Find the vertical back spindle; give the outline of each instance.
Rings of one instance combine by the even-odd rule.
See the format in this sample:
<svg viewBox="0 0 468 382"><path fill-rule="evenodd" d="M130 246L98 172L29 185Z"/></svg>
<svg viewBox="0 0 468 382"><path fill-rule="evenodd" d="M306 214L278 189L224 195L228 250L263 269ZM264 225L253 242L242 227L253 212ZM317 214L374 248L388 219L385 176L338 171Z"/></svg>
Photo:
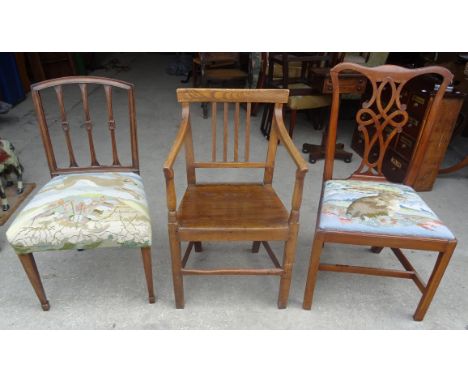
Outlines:
<svg viewBox="0 0 468 382"><path fill-rule="evenodd" d="M249 156L250 150L250 127L251 107L251 103L249 102L247 103L246 118L245 141L245 161L248 162L250 158L250 154Z"/></svg>
<svg viewBox="0 0 468 382"><path fill-rule="evenodd" d="M240 106L239 102L236 102L235 107L234 126L234 161L237 162L238 160L238 142L239 126L239 122Z"/></svg>
<svg viewBox="0 0 468 382"><path fill-rule="evenodd" d="M216 102L212 102L212 113L211 111L212 119L211 123L212 131L212 161L215 162L216 160L216 132L217 108L217 104Z"/></svg>
<svg viewBox="0 0 468 382"><path fill-rule="evenodd" d="M113 114L112 99L112 87L108 85L104 85L104 88L106 97L108 117L108 127L110 132L111 138L112 147L113 165L117 166L121 166L118 156L116 140L115 134L115 130L116 126Z"/></svg>
<svg viewBox="0 0 468 382"><path fill-rule="evenodd" d="M223 162L227 162L228 141L228 108L229 104L226 102L224 102L224 133L223 152Z"/></svg>
<svg viewBox="0 0 468 382"><path fill-rule="evenodd" d="M92 123L90 116L88 97L87 88L87 84L83 83L79 85L81 91L83 106L85 117L85 127L87 132L90 151L91 162L91 166L99 166L97 159L93 140L92 129L93 128Z"/></svg>
<svg viewBox="0 0 468 382"><path fill-rule="evenodd" d="M71 141L69 124L67 120L64 103L62 86L59 85L54 87L59 105L60 112L61 118L61 123L62 129L65 134L65 138L69 156L70 167L78 167L75 157Z"/></svg>
<svg viewBox="0 0 468 382"><path fill-rule="evenodd" d="M128 97L129 120L130 124L131 153L132 157L132 166L139 170L139 166L138 143L137 132L136 115L135 96L133 86L128 91L127 95Z"/></svg>

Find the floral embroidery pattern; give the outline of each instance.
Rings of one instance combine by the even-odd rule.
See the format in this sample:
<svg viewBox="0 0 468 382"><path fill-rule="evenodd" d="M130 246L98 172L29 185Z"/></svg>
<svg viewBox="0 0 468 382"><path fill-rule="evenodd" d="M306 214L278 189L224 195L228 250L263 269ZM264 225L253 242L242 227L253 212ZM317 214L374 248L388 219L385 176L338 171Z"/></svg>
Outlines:
<svg viewBox="0 0 468 382"><path fill-rule="evenodd" d="M7 238L17 253L22 253L66 249L83 249L120 246L131 247L142 247L151 245L151 226L146 199L141 178L133 173L93 173L91 174L74 174L55 177L42 188L21 212L7 232Z"/></svg>

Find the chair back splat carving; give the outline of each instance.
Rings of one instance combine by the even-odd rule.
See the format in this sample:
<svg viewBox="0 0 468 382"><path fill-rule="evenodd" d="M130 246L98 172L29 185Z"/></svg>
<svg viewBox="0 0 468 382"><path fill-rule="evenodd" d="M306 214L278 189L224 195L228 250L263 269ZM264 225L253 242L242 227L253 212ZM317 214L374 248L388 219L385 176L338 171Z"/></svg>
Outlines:
<svg viewBox="0 0 468 382"><path fill-rule="evenodd" d="M86 76L73 76L44 81L31 86L34 105L38 116L41 135L45 149L51 176L68 173L91 172L126 171L139 173L139 168L136 118L134 94L134 86L127 82L100 77ZM86 166L80 166L76 159L64 102L63 88L68 85L78 85L81 94L81 98L84 114L84 126L86 131L89 149L90 164ZM112 149L112 164L108 165L100 164L96 150L93 135L94 128L89 107L88 88L89 84L103 87L106 102L107 116L107 122ZM68 152L69 168L62 168L58 167L41 97L41 91L50 88L54 88L60 112L61 127L64 133L66 147ZM127 91L130 134L131 156L131 165L122 165L119 158L116 137L116 125L113 108L113 88L118 88Z"/></svg>
<svg viewBox="0 0 468 382"><path fill-rule="evenodd" d="M426 75L436 75L442 78L442 82L436 96L430 113L427 117L427 128L424 135L420 137L422 146L427 143L434 120L438 112L439 106L446 89L453 77L449 70L441 67L428 67L417 69L408 69L391 65L387 65L371 68L352 63L340 63L330 71L333 88L333 99L328 136L327 151L324 174L324 180L332 180L337 129L340 98L339 77L341 73L351 71L360 73L368 78L368 85L371 89L370 97L362 104L362 108L356 113L356 120L358 127L364 138L364 152L360 165L350 178L357 179L371 179L381 180L385 178L382 172L382 164L387 148L398 133L402 132L408 121L408 113L406 109L406 105L401 103L400 99L405 86L408 82L416 77ZM416 174L409 172L406 177L404 183L410 185L414 182ZM371 153L377 149L379 154L375 160L371 159ZM423 157L413 158L414 161L421 161ZM421 154L425 151L419 150Z"/></svg>
<svg viewBox="0 0 468 382"><path fill-rule="evenodd" d="M457 244L457 240L450 230L415 191L412 187L430 139L435 122L439 117L441 102L447 87L454 75L444 67L430 67L411 69L390 65L385 65L371 68L352 63L340 63L330 70L333 89L333 96L322 189L304 294L303 309L311 309L318 271L348 273L409 279L413 281L422 294L413 316L416 321L423 320ZM350 71L359 73L367 78L368 87L362 107L356 112L356 120L364 144L363 157L356 171L347 179L333 179L333 170L341 90L339 76ZM407 128L417 105L413 102L406 107L405 102L412 99L409 95L407 84L414 79L418 84L421 76L429 76L432 84L436 78L440 86L434 88L435 96L429 112L424 113L424 129L419 133L418 142L420 147L411 160L415 166L406 175L403 185L387 181L382 170L382 163L393 139ZM404 269L387 268L322 262L321 257L326 243L367 246L375 253L379 253L387 247ZM438 256L430 276L426 284L404 253L404 249L437 252Z"/></svg>
<svg viewBox="0 0 468 382"><path fill-rule="evenodd" d="M33 100L50 172L52 178L38 191L17 216L6 233L6 237L18 256L44 311L50 308L33 253L54 251L91 250L98 248L114 248L139 249L141 253L149 303L155 303L151 252L152 234L151 221L142 179L139 175L134 89L132 84L117 80L100 77L74 76L49 80L34 84L31 88ZM126 114L128 105L131 156L130 165L123 165L118 156L117 136L122 140L123 134L116 134L116 124L114 115ZM95 143L109 136L112 152L111 164L105 165L104 153L97 151ZM50 95L52 101L57 100L58 112L46 115L52 123L48 124L43 105L43 99L49 101ZM64 96L75 90L74 104L67 112ZM106 111L93 116L90 106L106 107ZM66 158L68 152L68 162L57 166L56 153ZM119 102L113 103L113 96L118 101L123 92L123 108ZM78 160L90 165L79 165ZM48 107L51 102L44 102Z"/></svg>

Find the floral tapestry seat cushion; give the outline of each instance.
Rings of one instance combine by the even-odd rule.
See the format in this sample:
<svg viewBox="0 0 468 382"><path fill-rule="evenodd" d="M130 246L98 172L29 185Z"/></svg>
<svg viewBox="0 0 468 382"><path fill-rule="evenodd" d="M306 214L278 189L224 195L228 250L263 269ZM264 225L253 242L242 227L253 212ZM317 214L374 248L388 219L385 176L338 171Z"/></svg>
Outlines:
<svg viewBox="0 0 468 382"><path fill-rule="evenodd" d="M85 249L101 247L143 247L151 245L151 225L146 198L141 177L135 173L110 172L106 173L95 173L60 175L50 180L22 210L6 233L8 241L17 253L23 253L67 249Z"/></svg>
<svg viewBox="0 0 468 382"><path fill-rule="evenodd" d="M399 184L367 181L345 180L331 180L325 182L322 210L321 212L319 228L323 230L359 232L388 235L405 236L418 236L441 239L454 239L454 235L440 220L437 216L411 187Z"/></svg>

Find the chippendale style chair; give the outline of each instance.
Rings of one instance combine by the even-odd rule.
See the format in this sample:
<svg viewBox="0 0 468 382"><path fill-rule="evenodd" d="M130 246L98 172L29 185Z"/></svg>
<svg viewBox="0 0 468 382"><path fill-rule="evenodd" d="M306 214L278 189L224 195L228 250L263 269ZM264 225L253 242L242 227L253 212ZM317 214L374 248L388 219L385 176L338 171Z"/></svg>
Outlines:
<svg viewBox="0 0 468 382"><path fill-rule="evenodd" d="M168 226L176 307L184 308L183 275L275 275L280 277L280 288L278 300L278 308L286 308L291 280L292 267L294 261L304 178L309 168L292 142L285 128L282 116L283 105L288 101L288 90L200 89L177 89L177 98L182 107L182 121L173 146L164 165L166 183L168 214ZM194 246L196 251L202 251L202 241L253 241L252 252L258 252L261 242L275 267L263 269L254 268L226 269L199 269L189 268L185 265ZM272 130L265 161L257 162L250 160L250 118L252 103L268 103L274 105L274 117ZM211 120L212 142L211 161L202 162L195 159L190 118L191 103L206 103L211 105ZM292 202L292 210L288 212L272 187L273 174L278 141L279 139L297 167ZM218 168L264 169L263 181L259 183L198 183L196 179L196 169L214 169ZM188 186L178 207L176 197L173 165L183 145L185 149ZM216 144L217 122L217 103L223 104L223 156L218 161ZM244 156L239 154L239 133L241 128L240 113L240 103L246 103ZM280 263L269 244L271 240L285 242L283 261ZM228 137L233 134L233 156L228 159ZM229 107L234 110L233 132L229 133ZM188 244L185 254L181 259L181 244L185 240Z"/></svg>
<svg viewBox="0 0 468 382"><path fill-rule="evenodd" d="M38 297L44 311L49 310L49 305L32 252L39 252L56 250L89 249L100 247L121 247L140 248L142 256L150 304L155 302L153 287L151 252L151 225L145 193L139 171L137 132L134 93L134 86L126 82L99 77L74 76L44 81L32 86L32 96L38 119L41 134L52 179L41 189L19 214L7 232L7 239L15 250ZM80 90L84 113L84 125L89 146L90 166L78 166L72 142L72 136L64 104L63 87L77 85ZM100 164L93 138L93 125L89 106L88 85L96 85L104 90L107 107L107 122L112 148L112 165ZM69 167L58 167L51 138L54 133L47 123L42 101L41 92L49 88L54 88L59 106L61 124L68 153ZM128 99L128 106L131 154L131 165L122 165L118 155L113 105L113 90L117 88L124 90Z"/></svg>
<svg viewBox="0 0 468 382"><path fill-rule="evenodd" d="M423 320L457 243L455 237L411 187L415 179L416 172L408 173L403 184L388 183L382 173L382 164L385 153L392 141L404 128L409 118L406 105L401 102L400 96L405 85L413 78L423 75L437 75L442 81L427 119L427 127L419 138L422 148L426 145L444 93L453 76L447 69L440 67L427 67L413 70L389 65L370 68L351 63L340 63L331 70L333 96L322 191L313 243L303 304L303 309L311 309L314 289L318 271L332 271L412 279L423 295L413 317L417 321ZM367 77L372 88L371 95L356 115L356 121L364 137L365 147L362 163L349 179L341 180L333 179L334 154L337 131L340 98L339 75L347 71L355 71ZM386 269L319 263L324 243L333 243L371 246L373 251L378 253L385 247L389 247L405 270ZM427 285L421 278L402 251L402 248L418 250L437 251L439 255ZM416 164L422 161L421 155L411 158ZM376 161L371 159L374 152L378 153ZM425 150L421 149L417 152L422 155Z"/></svg>

